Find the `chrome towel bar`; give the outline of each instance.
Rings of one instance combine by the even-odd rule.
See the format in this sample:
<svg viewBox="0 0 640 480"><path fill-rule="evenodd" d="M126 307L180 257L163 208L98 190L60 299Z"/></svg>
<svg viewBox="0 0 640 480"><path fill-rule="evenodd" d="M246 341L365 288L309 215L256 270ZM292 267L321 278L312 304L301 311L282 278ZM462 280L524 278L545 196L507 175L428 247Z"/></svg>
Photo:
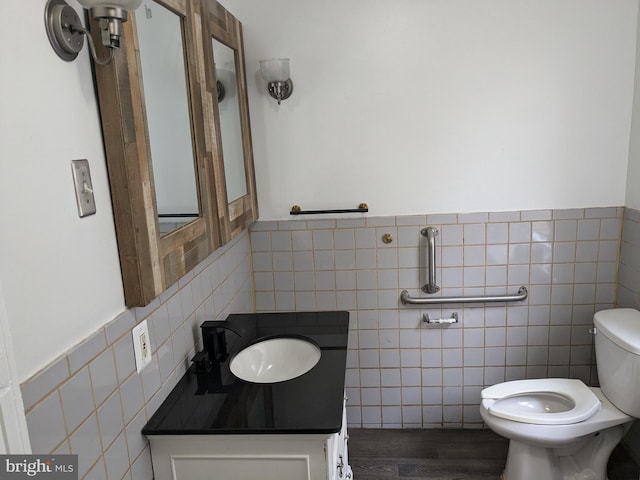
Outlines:
<svg viewBox="0 0 640 480"><path fill-rule="evenodd" d="M454 296L450 297L411 297L407 290L403 290L400 295L400 298L403 305L419 305L442 304L465 303L478 303L501 302L513 302L525 300L528 295L528 291L525 286L521 286L516 295L500 295L478 296L458 297Z"/></svg>

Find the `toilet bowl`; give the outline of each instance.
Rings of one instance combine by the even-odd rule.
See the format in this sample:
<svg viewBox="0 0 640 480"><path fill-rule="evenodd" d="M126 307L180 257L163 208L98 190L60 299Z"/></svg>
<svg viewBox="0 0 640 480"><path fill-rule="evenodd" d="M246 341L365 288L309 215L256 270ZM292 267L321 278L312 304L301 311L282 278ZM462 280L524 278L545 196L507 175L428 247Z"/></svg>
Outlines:
<svg viewBox="0 0 640 480"><path fill-rule="evenodd" d="M510 381L494 385L483 390L480 408L481 417L489 428L510 440L503 480L606 480L606 469L609 456L636 418L640 417L640 379L637 373L640 369L640 312L633 309L617 309L597 312L593 320L596 327L596 355L602 388L586 386L581 380L552 378Z"/></svg>

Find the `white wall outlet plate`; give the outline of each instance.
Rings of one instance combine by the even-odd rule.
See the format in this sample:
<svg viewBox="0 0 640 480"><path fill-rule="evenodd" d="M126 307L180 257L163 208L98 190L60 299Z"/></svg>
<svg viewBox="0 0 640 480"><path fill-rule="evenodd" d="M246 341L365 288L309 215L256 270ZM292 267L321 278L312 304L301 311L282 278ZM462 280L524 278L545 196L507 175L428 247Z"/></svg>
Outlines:
<svg viewBox="0 0 640 480"><path fill-rule="evenodd" d="M132 329L132 333L134 348L136 367L138 373L140 373L151 361L152 354L149 333L147 321L145 320Z"/></svg>

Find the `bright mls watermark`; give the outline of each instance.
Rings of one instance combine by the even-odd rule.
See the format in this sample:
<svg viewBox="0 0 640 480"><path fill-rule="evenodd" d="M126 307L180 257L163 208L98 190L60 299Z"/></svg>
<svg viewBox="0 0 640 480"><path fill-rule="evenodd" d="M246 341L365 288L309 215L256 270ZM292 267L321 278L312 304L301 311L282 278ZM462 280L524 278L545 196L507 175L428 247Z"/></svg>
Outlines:
<svg viewBox="0 0 640 480"><path fill-rule="evenodd" d="M78 455L0 455L0 480L46 479L51 480L78 480Z"/></svg>

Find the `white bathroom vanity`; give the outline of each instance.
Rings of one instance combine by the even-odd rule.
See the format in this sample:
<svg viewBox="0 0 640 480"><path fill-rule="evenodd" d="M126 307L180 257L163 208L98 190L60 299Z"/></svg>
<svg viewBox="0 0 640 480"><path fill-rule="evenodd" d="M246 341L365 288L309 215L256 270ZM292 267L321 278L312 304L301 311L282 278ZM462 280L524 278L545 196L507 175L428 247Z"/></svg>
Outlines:
<svg viewBox="0 0 640 480"><path fill-rule="evenodd" d="M249 479L272 480L347 480L353 478L348 462L348 445L346 403L344 392L349 316L348 312L279 312L230 315L225 321L205 321L202 325L204 349L193 358L193 365L181 379L142 430L150 443L155 480L240 480ZM314 344L321 353L316 364L303 374L289 380L262 383L244 380L233 374L230 365L246 349L275 338L303 339ZM278 341L279 349L286 344Z"/></svg>
<svg viewBox="0 0 640 480"><path fill-rule="evenodd" d="M158 435L149 436L152 455L155 480L228 480L249 479L272 480L292 479L301 480L333 480L352 479L352 474L348 462L348 441L346 415L344 413L341 431L333 434L269 435Z"/></svg>

